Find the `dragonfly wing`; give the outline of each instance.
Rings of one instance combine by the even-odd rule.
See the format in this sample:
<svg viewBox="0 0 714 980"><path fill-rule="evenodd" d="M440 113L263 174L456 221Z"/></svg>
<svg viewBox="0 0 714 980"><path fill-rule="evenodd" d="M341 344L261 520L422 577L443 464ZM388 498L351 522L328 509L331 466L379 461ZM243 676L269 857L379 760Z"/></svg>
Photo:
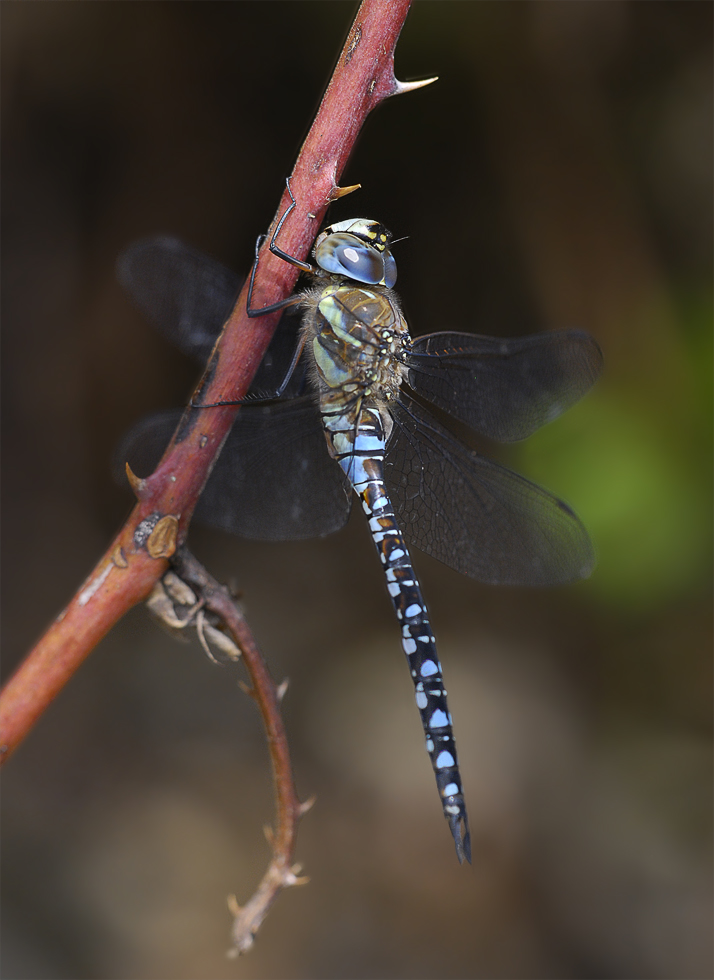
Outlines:
<svg viewBox="0 0 714 980"><path fill-rule="evenodd" d="M117 276L121 284L146 316L165 338L184 353L205 363L225 321L229 316L242 285L242 279L224 266L202 253L171 237L156 237L135 242L120 255L117 265Z"/></svg>
<svg viewBox="0 0 714 980"><path fill-rule="evenodd" d="M493 338L463 333L437 333L416 338L407 359L409 385L421 396L488 437L503 443L523 439L544 424L556 418L581 398L595 382L602 368L602 355L595 340L583 330L564 330L516 338Z"/></svg>
<svg viewBox="0 0 714 980"><path fill-rule="evenodd" d="M339 466L329 457L317 407L311 398L301 398L266 406L242 406L196 508L195 517L202 523L254 540L297 540L329 534L341 528L347 521L351 505L351 490ZM158 462L181 417L181 411L161 413L140 422L126 437L117 454L122 470L125 460L139 476L151 472Z"/></svg>
<svg viewBox="0 0 714 980"><path fill-rule="evenodd" d="M343 527L349 516L352 498L351 489L341 469L329 456L317 406L312 398L307 397L260 407L243 406L201 498L199 517L213 526L259 540L298 540L331 533Z"/></svg>
<svg viewBox="0 0 714 980"><path fill-rule="evenodd" d="M589 538L578 518L566 504L528 480L463 446L412 400L404 396L393 408L394 425L384 466L387 486L407 541L460 572L487 584L546 585L570 582L587 576L594 566L594 555Z"/></svg>
<svg viewBox="0 0 714 980"><path fill-rule="evenodd" d="M135 242L121 254L117 264L117 278L131 297L164 338L184 353L205 364L222 329L234 306L243 282L239 276L215 260L172 237L156 237ZM292 310L281 318L270 346L253 380L248 397L272 397L289 370L299 330L299 321ZM298 365L285 389L287 395L301 394L304 389L305 367Z"/></svg>

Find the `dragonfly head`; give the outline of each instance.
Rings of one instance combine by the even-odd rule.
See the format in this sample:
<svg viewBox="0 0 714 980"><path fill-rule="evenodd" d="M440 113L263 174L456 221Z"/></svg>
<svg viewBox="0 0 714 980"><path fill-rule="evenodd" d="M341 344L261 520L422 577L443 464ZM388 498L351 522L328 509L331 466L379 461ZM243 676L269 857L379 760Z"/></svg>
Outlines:
<svg viewBox="0 0 714 980"><path fill-rule="evenodd" d="M396 281L397 272L395 260L388 249L393 235L381 224L371 219L348 219L329 226L322 231L315 242L314 256L318 266L328 272L344 276L362 283L392 287Z"/></svg>

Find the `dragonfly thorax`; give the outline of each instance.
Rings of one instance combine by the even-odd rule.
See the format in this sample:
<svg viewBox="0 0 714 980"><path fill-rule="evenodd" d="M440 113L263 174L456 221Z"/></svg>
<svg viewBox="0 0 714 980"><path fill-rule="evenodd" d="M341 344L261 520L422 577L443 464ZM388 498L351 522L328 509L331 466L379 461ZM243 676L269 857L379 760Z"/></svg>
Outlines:
<svg viewBox="0 0 714 980"><path fill-rule="evenodd" d="M408 330L394 294L387 290L375 289L371 290L347 284L327 286L317 293L307 319L319 388L326 394L344 393L346 402L364 398L391 400L399 390L402 378L400 361L409 343Z"/></svg>
<svg viewBox="0 0 714 980"><path fill-rule="evenodd" d="M390 288L395 285L397 274L395 261L389 250L392 235L382 224L370 219L348 219L329 226L318 236L314 249L315 260L320 268L327 272L369 285L382 285Z"/></svg>

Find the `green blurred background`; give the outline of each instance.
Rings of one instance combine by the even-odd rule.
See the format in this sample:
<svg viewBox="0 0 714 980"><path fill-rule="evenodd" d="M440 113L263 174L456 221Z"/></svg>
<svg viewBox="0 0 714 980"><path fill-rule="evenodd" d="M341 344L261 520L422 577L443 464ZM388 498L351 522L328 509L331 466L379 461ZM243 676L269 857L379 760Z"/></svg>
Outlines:
<svg viewBox="0 0 714 980"><path fill-rule="evenodd" d="M4 787L3 972L9 978L711 977L711 607L712 5L704 2L607 2L421 2L413 7L396 54L400 79L439 75L438 84L383 105L368 122L342 182L364 185L330 214L377 216L398 236L399 290L414 333L458 329L505 336L576 325L592 331L605 353L605 373L594 391L565 417L499 457L569 500L589 528L600 558L592 580L567 588L529 591L483 587L416 553L450 691L474 839L474 867L460 869L436 798L395 623L361 513L338 536L299 544L259 545L194 528L191 546L216 576L235 582L274 676L292 680L285 705L300 793L319 797L302 830L297 853L313 882L280 898L248 958L227 962L227 892L246 901L268 861L261 826L273 819L265 742L253 704L237 689L237 671L209 663L196 645L179 646L135 609L92 655L7 768ZM266 228L356 8L350 3L26 3L2 3L3 195L4 669L8 673L84 579L130 508L130 496L110 482L110 452L123 432L149 410L183 404L196 371L153 333L113 281L114 258L134 238L170 232L245 272L256 235Z"/></svg>

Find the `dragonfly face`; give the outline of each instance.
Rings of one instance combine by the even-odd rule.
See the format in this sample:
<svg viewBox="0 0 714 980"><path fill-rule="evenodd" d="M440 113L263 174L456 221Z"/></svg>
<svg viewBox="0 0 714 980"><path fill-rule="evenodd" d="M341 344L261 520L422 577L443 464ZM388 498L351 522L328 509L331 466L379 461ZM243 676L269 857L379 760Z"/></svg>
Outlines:
<svg viewBox="0 0 714 980"><path fill-rule="evenodd" d="M396 263L388 248L393 236L382 224L370 219L348 219L327 227L317 238L314 249L314 257L319 267L332 274L343 276L358 282L370 285L381 285L392 289L397 279Z"/></svg>

